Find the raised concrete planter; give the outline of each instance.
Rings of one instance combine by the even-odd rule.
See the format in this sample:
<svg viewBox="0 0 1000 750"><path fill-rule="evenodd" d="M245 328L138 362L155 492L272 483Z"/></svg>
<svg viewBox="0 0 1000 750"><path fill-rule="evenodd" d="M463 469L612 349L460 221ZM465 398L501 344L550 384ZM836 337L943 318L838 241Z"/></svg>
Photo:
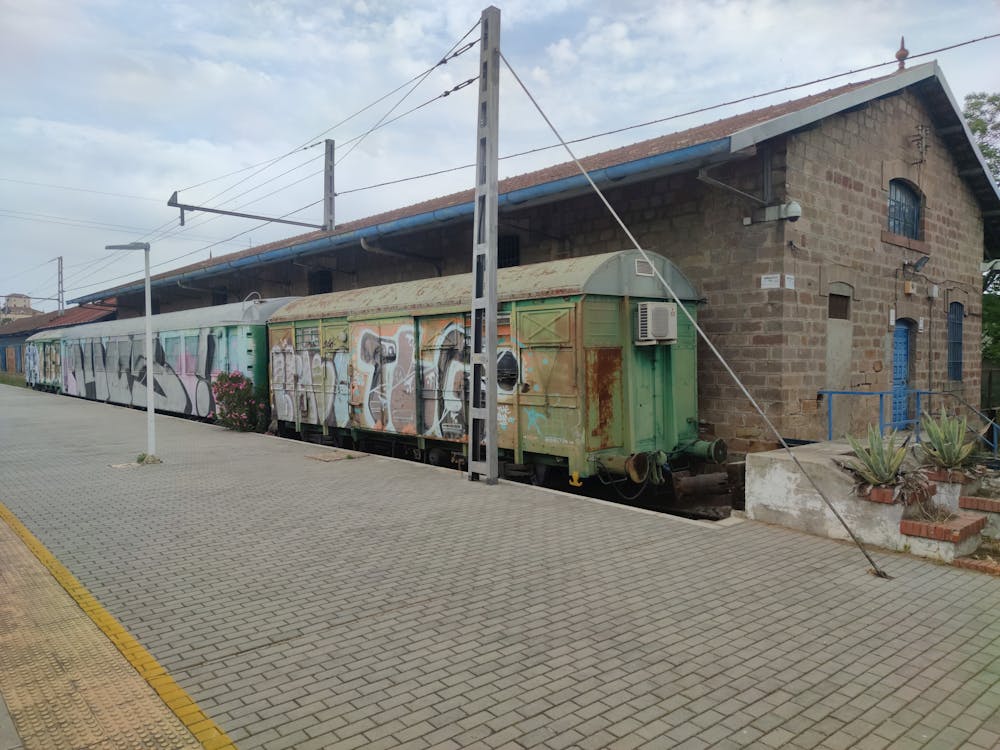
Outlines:
<svg viewBox="0 0 1000 750"><path fill-rule="evenodd" d="M748 454L746 460L746 516L751 519L785 526L828 538L849 539L849 535L785 451L781 450ZM895 550L903 550L906 543L899 529L904 509L904 505L873 502L854 494L852 478L832 461L836 458L846 458L853 455L849 446L844 440L799 446L793 449L796 457L862 542Z"/></svg>
<svg viewBox="0 0 1000 750"><path fill-rule="evenodd" d="M935 497L935 504L957 513L960 509L959 499L967 486L971 484L973 480L960 471L954 471L943 469L926 471L928 479L937 485L937 493Z"/></svg>
<svg viewBox="0 0 1000 750"><path fill-rule="evenodd" d="M958 531L959 539L950 531L930 538L903 533L901 526L914 530L912 522L903 520L905 505L872 500L854 495L852 477L834 463L834 458L844 459L852 455L849 445L841 440L797 447L792 450L805 470L821 489L857 537L862 543L950 562L957 557L969 554L978 547L981 525L970 532ZM746 516L751 519L785 526L828 538L849 539L848 533L787 453L782 450L748 454L746 460ZM954 510L959 511L958 493L954 497ZM940 485L934 498L937 503L941 494ZM962 484L954 483L960 490Z"/></svg>

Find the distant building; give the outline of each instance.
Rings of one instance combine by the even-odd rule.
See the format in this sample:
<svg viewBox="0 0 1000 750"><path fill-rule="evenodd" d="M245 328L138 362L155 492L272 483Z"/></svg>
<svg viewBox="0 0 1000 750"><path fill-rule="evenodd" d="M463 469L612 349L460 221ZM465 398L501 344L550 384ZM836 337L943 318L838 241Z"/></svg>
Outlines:
<svg viewBox="0 0 1000 750"><path fill-rule="evenodd" d="M24 344L28 337L42 330L68 327L115 318L115 308L116 300L112 299L103 304L93 304L67 308L62 312L39 313L35 310L31 315L0 325L0 372L11 373L22 373L24 369ZM9 295L8 299L15 297L27 298L22 295Z"/></svg>
<svg viewBox="0 0 1000 750"><path fill-rule="evenodd" d="M41 314L41 312L32 308L30 304L31 298L26 295L17 293L13 293L6 296L5 303L0 309L0 322L6 323Z"/></svg>

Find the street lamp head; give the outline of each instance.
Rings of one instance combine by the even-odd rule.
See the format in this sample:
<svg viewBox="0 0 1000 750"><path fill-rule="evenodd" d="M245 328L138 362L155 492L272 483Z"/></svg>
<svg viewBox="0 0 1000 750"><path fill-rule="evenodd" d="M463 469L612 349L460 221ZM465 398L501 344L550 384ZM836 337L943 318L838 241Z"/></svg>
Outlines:
<svg viewBox="0 0 1000 750"><path fill-rule="evenodd" d="M143 250L148 252L150 248L150 243L132 242L131 243L115 245L106 245L105 250Z"/></svg>

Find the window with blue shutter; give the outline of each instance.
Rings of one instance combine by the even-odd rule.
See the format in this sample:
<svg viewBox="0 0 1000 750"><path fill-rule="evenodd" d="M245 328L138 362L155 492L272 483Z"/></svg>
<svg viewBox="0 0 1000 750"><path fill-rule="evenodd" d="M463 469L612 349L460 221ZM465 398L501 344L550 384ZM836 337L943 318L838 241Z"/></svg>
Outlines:
<svg viewBox="0 0 1000 750"><path fill-rule="evenodd" d="M921 201L920 196L916 190L902 180L897 179L890 181L889 189L888 217L888 230L892 233L914 239L920 239L920 213Z"/></svg>
<svg viewBox="0 0 1000 750"><path fill-rule="evenodd" d="M964 307L960 302L952 302L949 307L947 328L948 336L947 363L949 380L962 381L963 337L963 329Z"/></svg>

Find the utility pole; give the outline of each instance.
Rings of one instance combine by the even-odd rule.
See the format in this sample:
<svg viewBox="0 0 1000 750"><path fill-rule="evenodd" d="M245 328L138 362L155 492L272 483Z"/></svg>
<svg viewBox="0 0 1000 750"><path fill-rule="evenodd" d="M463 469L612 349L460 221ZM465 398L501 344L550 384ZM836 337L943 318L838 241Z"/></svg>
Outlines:
<svg viewBox="0 0 1000 750"><path fill-rule="evenodd" d="M335 151L335 140L325 139L324 195L324 228L328 231L333 231L335 227L335 186L334 173L335 163L334 159Z"/></svg>
<svg viewBox="0 0 1000 750"><path fill-rule="evenodd" d="M474 481L483 475L487 484L495 484L498 479L497 434L497 285L499 70L500 10L492 5L482 11L481 22L479 94L477 105L477 153L473 235L473 284L471 364L472 368L469 399L469 479Z"/></svg>
<svg viewBox="0 0 1000 750"><path fill-rule="evenodd" d="M58 314L61 316L64 312L64 295L63 272L63 256L58 256Z"/></svg>
<svg viewBox="0 0 1000 750"><path fill-rule="evenodd" d="M147 450L143 463L162 463L156 455L155 430L155 381L154 342L152 332L152 320L150 266L150 243L132 242L125 244L104 246L108 250L143 250L145 255L145 347L147 434Z"/></svg>

